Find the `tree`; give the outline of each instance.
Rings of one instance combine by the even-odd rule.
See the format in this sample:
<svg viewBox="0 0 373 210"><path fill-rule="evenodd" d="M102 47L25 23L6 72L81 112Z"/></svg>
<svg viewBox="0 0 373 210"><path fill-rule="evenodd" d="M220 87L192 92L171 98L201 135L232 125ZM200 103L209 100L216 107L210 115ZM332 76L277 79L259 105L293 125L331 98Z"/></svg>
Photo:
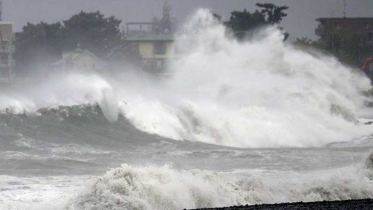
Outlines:
<svg viewBox="0 0 373 210"><path fill-rule="evenodd" d="M287 16L287 14L282 11L289 9L288 8L290 7L286 6L277 6L273 4L268 3L262 4L258 3L255 5L261 8L262 8L261 13L266 15L266 19L267 17L266 21L271 24L279 24L282 20L283 18Z"/></svg>
<svg viewBox="0 0 373 210"><path fill-rule="evenodd" d="M308 38L302 37L304 38L298 38L294 41L292 43L296 48L300 49L309 53L312 54L317 55L317 53L315 54L315 52L320 51L326 54L327 53L328 53L324 48L324 47L323 43L319 40L316 41Z"/></svg>
<svg viewBox="0 0 373 210"><path fill-rule="evenodd" d="M229 20L225 22L225 25L233 31L235 35L238 39L242 39L246 34L249 31L258 27L262 26L266 24L265 17L258 11L256 11L252 14L245 9L245 10L241 12L239 11L233 11Z"/></svg>
<svg viewBox="0 0 373 210"><path fill-rule="evenodd" d="M220 23L222 22L222 18L219 14L215 13L212 14L212 15L215 20Z"/></svg>
<svg viewBox="0 0 373 210"><path fill-rule="evenodd" d="M61 23L61 22L49 24L42 22L38 24L33 24L29 23L25 26L23 28L22 32L17 33L15 42L17 51L14 55L17 62L16 69L18 72L23 71L27 71L31 69L39 69L60 59L63 51L70 51L76 49L79 43L81 47L89 50L99 57L105 57L111 49L119 45L122 41L122 35L119 28L121 21L117 19L113 16L106 18L99 12L95 12L87 13L82 11L82 12Z"/></svg>
<svg viewBox="0 0 373 210"><path fill-rule="evenodd" d="M225 25L232 30L237 38L241 39L247 35L248 31L255 29L255 28L267 25L272 25L279 24L282 20L287 14L283 12L289 8L286 6L276 6L272 4L255 4L263 10L259 11L257 10L253 13L248 12L246 9L242 12L238 11L233 11L229 20L225 22ZM288 33L284 33L284 40L286 40L289 35ZM279 29L283 29L279 27Z"/></svg>
<svg viewBox="0 0 373 210"><path fill-rule="evenodd" d="M292 43L296 46L305 47L311 46L313 42L311 39L304 37L302 38L298 38Z"/></svg>
<svg viewBox="0 0 373 210"><path fill-rule="evenodd" d="M121 21L112 16L105 18L99 11L95 12L87 13L82 11L78 14L73 16L69 19L63 22L64 26L62 32L64 43L64 50L71 50L76 48L79 44L81 47L89 50L99 57L104 57L114 47L121 43L121 34L119 28Z"/></svg>
<svg viewBox="0 0 373 210"><path fill-rule="evenodd" d="M23 27L23 31L19 33L16 33L16 37L15 44L17 49L14 55L15 59L17 62L17 69L25 70L39 68L42 66L55 61L58 59L61 53L62 40L61 39L61 33L62 25L59 23L49 24L42 22L38 24L33 24L29 23Z"/></svg>
<svg viewBox="0 0 373 210"><path fill-rule="evenodd" d="M367 43L366 38L365 36L354 33L355 34L352 34L346 38L345 37L344 43L342 47L343 54L349 59L350 63L357 66L361 66L362 65L364 60L373 50L372 46Z"/></svg>
<svg viewBox="0 0 373 210"><path fill-rule="evenodd" d="M344 38L343 34L339 32L333 31L333 33L330 33L326 35L321 44L320 47L322 49L329 53L330 53L336 57L339 57L341 48L343 48Z"/></svg>

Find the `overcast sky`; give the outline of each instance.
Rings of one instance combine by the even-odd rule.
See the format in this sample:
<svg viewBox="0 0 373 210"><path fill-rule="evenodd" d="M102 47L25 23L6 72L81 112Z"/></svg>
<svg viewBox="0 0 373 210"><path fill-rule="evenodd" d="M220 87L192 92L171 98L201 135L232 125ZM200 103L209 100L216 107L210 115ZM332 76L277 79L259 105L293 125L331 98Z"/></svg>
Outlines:
<svg viewBox="0 0 373 210"><path fill-rule="evenodd" d="M149 21L155 16L161 16L161 13L164 0L3 0L3 17L4 21L10 21L15 23L15 30L19 32L27 22L36 23L42 21L50 23L64 20L81 11L100 11L106 15L114 15L124 23L128 21ZM172 8L172 15L181 22L189 15L199 8L208 8L217 13L223 16L224 20L228 18L231 11L246 9L253 12L256 8L254 3L261 2L275 3L277 5L285 5L289 6L288 15L284 20L282 26L290 33L293 38L298 37L304 37L315 38L314 31L317 26L316 18L321 17L339 17L343 16L344 4L344 0L238 0L168 0ZM347 4L347 17L373 17L373 0L346 0Z"/></svg>

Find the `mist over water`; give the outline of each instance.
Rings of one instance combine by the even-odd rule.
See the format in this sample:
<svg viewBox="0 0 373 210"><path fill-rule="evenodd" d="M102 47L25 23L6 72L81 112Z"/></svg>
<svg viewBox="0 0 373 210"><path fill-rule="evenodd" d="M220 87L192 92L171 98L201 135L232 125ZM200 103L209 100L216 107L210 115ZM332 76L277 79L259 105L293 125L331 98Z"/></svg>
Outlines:
<svg viewBox="0 0 373 210"><path fill-rule="evenodd" d="M343 65L333 58L315 52L310 54L294 48L283 40L283 33L275 28L262 28L245 41L237 42L226 28L215 20L208 10L200 10L190 17L177 36L177 47L180 52L178 59L170 62L165 73L157 76L132 68L124 67L122 72L107 74L77 72L49 74L39 82L18 83L0 90L0 209L85 209L89 210L102 209L173 209L284 202L353 199L373 197L372 166L372 127L361 122L361 110L366 108L365 103L371 100L367 94L371 89L370 81L361 73Z"/></svg>

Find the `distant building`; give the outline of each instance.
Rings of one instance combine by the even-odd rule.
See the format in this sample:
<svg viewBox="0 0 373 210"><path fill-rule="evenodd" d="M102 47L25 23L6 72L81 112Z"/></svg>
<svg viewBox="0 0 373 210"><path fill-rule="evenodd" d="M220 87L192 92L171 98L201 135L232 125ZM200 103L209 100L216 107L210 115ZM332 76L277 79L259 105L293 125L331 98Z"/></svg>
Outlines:
<svg viewBox="0 0 373 210"><path fill-rule="evenodd" d="M79 47L75 50L70 52L64 52L61 60L58 61L50 65L55 69L77 70L85 71L88 70L102 70L103 64L103 62L97 57L92 53L90 51L81 49Z"/></svg>
<svg viewBox="0 0 373 210"><path fill-rule="evenodd" d="M13 54L15 51L15 47L13 43L14 36L13 29L13 23L0 21L0 77L3 78L7 78L11 79L13 76L13 74L12 70L15 65L15 61L13 59Z"/></svg>
<svg viewBox="0 0 373 210"><path fill-rule="evenodd" d="M166 63L170 60L177 58L174 41L174 35L178 21L172 18L171 12L171 8L167 1L165 1L161 18L154 17L151 22L129 22L126 24L125 39L125 43L122 45L114 49L112 53L109 54L110 59L120 61L131 61L130 64L138 63L147 70L151 70L151 71L164 69Z"/></svg>
<svg viewBox="0 0 373 210"><path fill-rule="evenodd" d="M171 12L171 8L167 1L166 0L163 6L162 15L160 19L156 17L155 16L151 22L128 22L126 23L126 27L125 36L128 37L138 36L146 34L171 34L175 32L177 25L178 24L176 19L172 18Z"/></svg>
<svg viewBox="0 0 373 210"><path fill-rule="evenodd" d="M156 23L154 22L127 22L126 25L126 34L125 32L126 37L130 37L142 35L150 33L155 33L156 27Z"/></svg>
<svg viewBox="0 0 373 210"><path fill-rule="evenodd" d="M318 27L315 31L315 34L321 38L322 39L327 39L328 36L332 36L337 33L343 35L357 34L366 36L369 42L371 41L373 33L372 34L373 24L373 18L319 18L315 20L320 23Z"/></svg>
<svg viewBox="0 0 373 210"><path fill-rule="evenodd" d="M108 55L106 59L111 69L122 70L123 70L123 67L131 66L136 67L141 67L142 65L142 60L139 53L138 45L128 42L126 42L112 49Z"/></svg>
<svg viewBox="0 0 373 210"><path fill-rule="evenodd" d="M175 48L175 42L174 44L175 39L173 35L169 34L147 34L139 36L133 37L126 40L127 43L131 43L134 47L139 55L141 59L143 66L150 69L159 70L163 69L165 65L168 60L177 59L178 55Z"/></svg>

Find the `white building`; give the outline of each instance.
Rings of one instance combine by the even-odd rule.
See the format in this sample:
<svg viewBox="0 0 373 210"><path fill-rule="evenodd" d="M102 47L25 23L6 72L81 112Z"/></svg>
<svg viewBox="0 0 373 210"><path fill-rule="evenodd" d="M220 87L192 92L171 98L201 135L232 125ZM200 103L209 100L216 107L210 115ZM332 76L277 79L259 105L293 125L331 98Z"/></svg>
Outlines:
<svg viewBox="0 0 373 210"><path fill-rule="evenodd" d="M2 78L6 78L10 79L14 76L12 71L14 66L15 66L15 62L13 59L13 54L15 51L15 47L13 43L14 36L13 29L13 23L0 21L0 77Z"/></svg>
<svg viewBox="0 0 373 210"><path fill-rule="evenodd" d="M143 35L132 37L125 41L130 43L134 46L141 58L143 65L150 68L155 69L161 69L165 66L166 62L172 59L176 59L178 57L178 53L176 52L175 43L175 39L173 35L169 34L147 34Z"/></svg>

